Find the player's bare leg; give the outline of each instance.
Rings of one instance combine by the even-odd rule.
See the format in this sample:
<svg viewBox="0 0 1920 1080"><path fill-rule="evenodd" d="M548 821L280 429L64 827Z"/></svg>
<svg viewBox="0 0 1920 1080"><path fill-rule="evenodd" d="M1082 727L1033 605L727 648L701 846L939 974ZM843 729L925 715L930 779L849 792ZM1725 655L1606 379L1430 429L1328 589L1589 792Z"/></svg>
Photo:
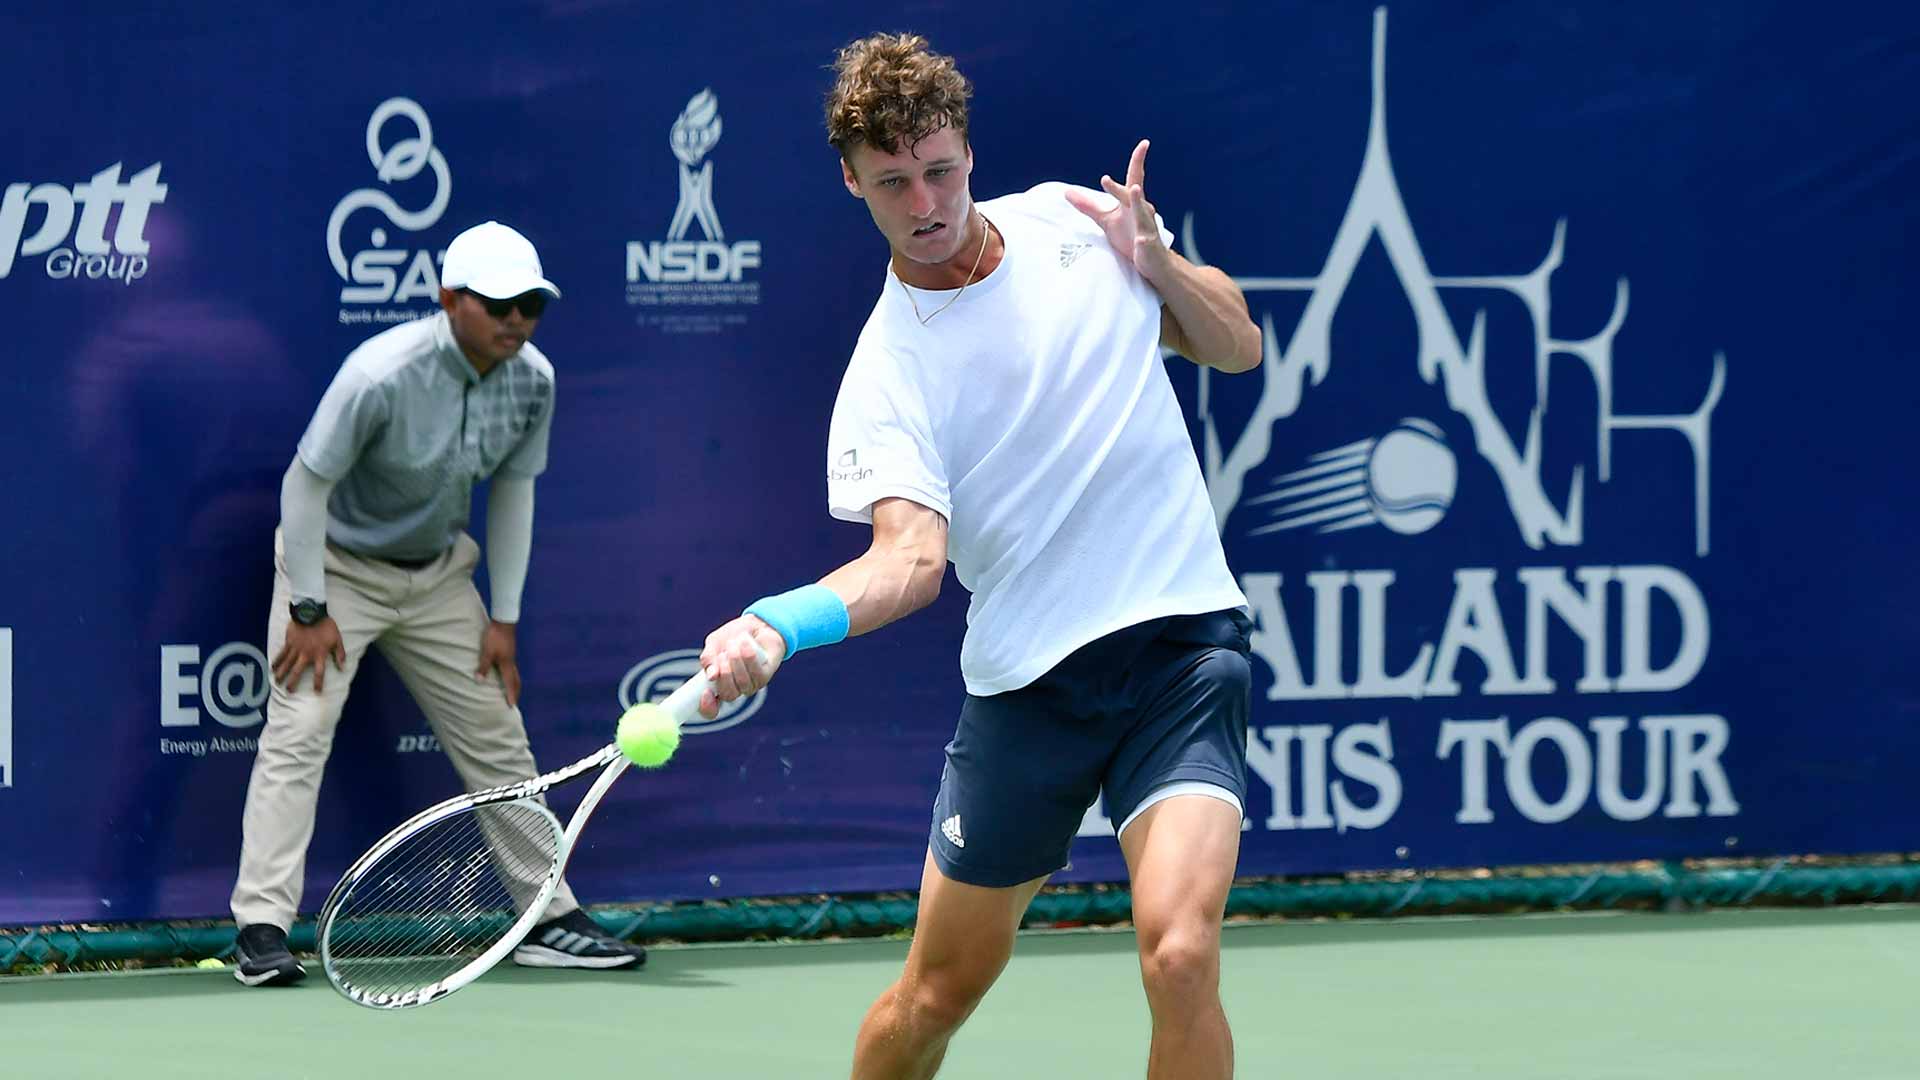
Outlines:
<svg viewBox="0 0 1920 1080"><path fill-rule="evenodd" d="M1147 1072L1148 1080L1227 1080L1233 1075L1233 1042L1219 994L1221 921L1237 858L1242 815L1232 805L1203 795L1183 795L1163 800L1140 815L1120 837L1129 868L1142 977L1152 1016L1152 1039Z"/></svg>
<svg viewBox="0 0 1920 1080"><path fill-rule="evenodd" d="M857 1037L852 1072L853 1080L923 1080L935 1076L952 1036L971 1014L1007 964L1021 917L1044 880L1044 876L1011 888L993 889L963 884L943 876L929 854L924 870L915 931L903 975L871 1007Z"/></svg>

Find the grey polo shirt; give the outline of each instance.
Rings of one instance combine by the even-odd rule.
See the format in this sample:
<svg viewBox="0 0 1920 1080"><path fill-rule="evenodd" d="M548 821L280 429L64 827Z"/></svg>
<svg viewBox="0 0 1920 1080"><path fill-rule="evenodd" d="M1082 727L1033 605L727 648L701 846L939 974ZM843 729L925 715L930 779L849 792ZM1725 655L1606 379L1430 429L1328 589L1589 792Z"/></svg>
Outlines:
<svg viewBox="0 0 1920 1080"><path fill-rule="evenodd" d="M554 396L554 372L549 360L530 343L481 378L456 345L445 312L381 332L352 351L336 374L297 447L302 462L316 474L336 483L328 504L327 539L361 555L408 560L430 558L449 548L468 522L473 484L499 471L532 478L546 469Z"/></svg>

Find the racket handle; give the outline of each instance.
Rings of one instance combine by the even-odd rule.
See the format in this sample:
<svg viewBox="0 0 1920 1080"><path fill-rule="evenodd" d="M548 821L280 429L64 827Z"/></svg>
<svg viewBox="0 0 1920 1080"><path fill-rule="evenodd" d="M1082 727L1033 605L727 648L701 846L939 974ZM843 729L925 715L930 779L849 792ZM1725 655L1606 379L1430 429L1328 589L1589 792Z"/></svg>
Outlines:
<svg viewBox="0 0 1920 1080"><path fill-rule="evenodd" d="M696 718L700 699L712 683L702 666L698 671L662 701L661 706L679 725L684 725ZM749 635L748 640L753 646L757 663L763 667L770 662L770 658L763 647Z"/></svg>

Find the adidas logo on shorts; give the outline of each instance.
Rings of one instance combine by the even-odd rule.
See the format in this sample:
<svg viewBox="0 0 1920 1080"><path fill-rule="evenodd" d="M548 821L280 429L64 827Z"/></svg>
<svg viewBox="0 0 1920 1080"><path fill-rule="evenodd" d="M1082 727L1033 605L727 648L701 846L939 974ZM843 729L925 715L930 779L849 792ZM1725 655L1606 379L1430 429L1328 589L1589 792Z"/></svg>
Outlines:
<svg viewBox="0 0 1920 1080"><path fill-rule="evenodd" d="M956 814L942 822L940 827L943 835L957 848L964 848L965 844L962 832L960 815Z"/></svg>

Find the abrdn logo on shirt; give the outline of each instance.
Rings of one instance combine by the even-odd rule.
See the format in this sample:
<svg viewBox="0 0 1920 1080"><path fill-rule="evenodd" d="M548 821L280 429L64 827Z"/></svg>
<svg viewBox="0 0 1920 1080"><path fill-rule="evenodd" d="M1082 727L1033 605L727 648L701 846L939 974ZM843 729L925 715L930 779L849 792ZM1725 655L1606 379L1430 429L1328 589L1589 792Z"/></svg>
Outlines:
<svg viewBox="0 0 1920 1080"><path fill-rule="evenodd" d="M829 480L839 482L856 482L867 478L872 475L873 469L859 466L857 449L851 449L838 456L834 465L829 471Z"/></svg>

